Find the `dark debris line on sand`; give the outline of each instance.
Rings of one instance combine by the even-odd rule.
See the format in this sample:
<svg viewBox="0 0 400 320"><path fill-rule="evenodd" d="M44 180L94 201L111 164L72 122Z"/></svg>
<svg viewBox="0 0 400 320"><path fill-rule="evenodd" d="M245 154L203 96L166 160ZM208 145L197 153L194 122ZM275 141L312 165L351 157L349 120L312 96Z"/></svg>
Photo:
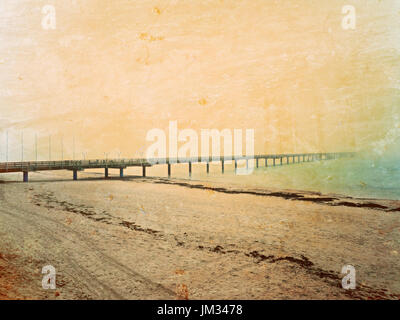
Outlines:
<svg viewBox="0 0 400 320"><path fill-rule="evenodd" d="M317 267L308 258L301 254L301 259L289 256L281 257L276 258L276 257L272 255L266 256L256 251L253 251L245 255L247 256L255 258L257 263L264 261L271 263L275 263L281 261L287 261L300 267L310 274L317 276L322 279L327 283L332 286L341 288L341 277L332 270L327 271ZM386 289L378 289L362 284L357 284L357 288L354 290L345 290L345 294L352 299L363 299L361 300L370 299L377 300L400 299L400 294L394 294L388 293Z"/></svg>
<svg viewBox="0 0 400 320"><path fill-rule="evenodd" d="M158 179L153 181L153 183L160 184L169 184L196 189L208 190L218 192L229 194L246 194L258 196L277 197L287 200L307 201L332 206L340 206L365 208L389 212L400 211L400 208L390 208L386 206L371 202L364 199L359 199L350 197L346 197L346 199L352 199L358 202L343 201L339 198L322 196L320 193L309 193L317 196L313 197L307 197L300 193L292 192L278 192L260 191L252 190L230 189L219 187L212 187L199 184L194 184L183 182L172 181L164 179Z"/></svg>

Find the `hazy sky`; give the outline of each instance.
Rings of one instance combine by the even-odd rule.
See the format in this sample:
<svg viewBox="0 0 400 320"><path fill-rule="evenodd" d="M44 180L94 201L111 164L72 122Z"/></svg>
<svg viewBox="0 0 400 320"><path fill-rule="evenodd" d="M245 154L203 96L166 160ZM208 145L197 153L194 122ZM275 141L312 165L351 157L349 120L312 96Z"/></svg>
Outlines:
<svg viewBox="0 0 400 320"><path fill-rule="evenodd" d="M38 136L40 158L48 158L48 136L51 135L53 158L60 157L62 135L65 157L71 157L73 135L76 142L76 153L87 152L89 158L103 157L105 151L115 156L120 152L127 157L149 144L145 140L147 131L154 128L167 129L169 121L177 120L180 129L191 128L199 132L201 128L255 129L255 144L257 153L355 150L379 146L391 149L400 136L399 76L400 72L400 1L382 0L347 1L325 0L246 0L188 0L184 1L102 0L0 0L0 159L4 162L5 132L9 131L10 157L19 161L21 134L23 130L26 158L34 158L34 135ZM353 5L356 9L356 30L343 30L343 5ZM42 26L44 5L53 5L56 11L56 30L45 30Z"/></svg>

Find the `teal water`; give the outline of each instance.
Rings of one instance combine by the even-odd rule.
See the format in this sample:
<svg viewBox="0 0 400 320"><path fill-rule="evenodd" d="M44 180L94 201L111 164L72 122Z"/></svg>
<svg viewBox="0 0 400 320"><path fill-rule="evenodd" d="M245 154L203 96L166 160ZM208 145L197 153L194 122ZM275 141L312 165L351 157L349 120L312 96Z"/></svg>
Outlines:
<svg viewBox="0 0 400 320"><path fill-rule="evenodd" d="M400 199L400 161L390 160L346 159L338 160L324 161L312 163L291 165L284 168L279 168L275 170L262 169L255 172L254 176L255 180L263 180L263 185L281 188L296 189L312 191L316 191L324 193L336 193L356 197L371 198L394 199Z"/></svg>
<svg viewBox="0 0 400 320"><path fill-rule="evenodd" d="M374 198L400 200L400 159L370 159L359 158L331 160L308 163L303 163L264 168L264 161L260 159L260 168L256 169L249 175L235 175L233 165L226 165L225 174L221 174L221 164L211 165L210 175L205 174L204 164L194 165L192 179L196 180L226 183L237 187L270 188L301 190L325 193L334 193L347 196L366 198ZM183 165L175 165L173 169L173 176L187 178L187 167Z"/></svg>

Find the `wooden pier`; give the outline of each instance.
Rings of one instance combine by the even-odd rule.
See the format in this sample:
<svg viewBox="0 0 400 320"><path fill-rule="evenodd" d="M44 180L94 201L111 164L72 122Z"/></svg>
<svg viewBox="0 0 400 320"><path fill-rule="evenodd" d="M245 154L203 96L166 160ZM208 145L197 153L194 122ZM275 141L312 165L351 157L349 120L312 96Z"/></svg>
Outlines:
<svg viewBox="0 0 400 320"><path fill-rule="evenodd" d="M142 176L146 177L146 167L165 164L168 166L168 177L172 176L172 165L178 163L187 163L189 170L189 178L192 173L192 164L197 163L204 163L206 166L206 172L209 173L209 163L221 162L221 172L224 173L225 169L225 163L229 161L234 162L236 173L238 166L238 161L246 160L246 167L249 168L249 161L255 161L255 167L259 168L260 163L264 162L265 167L271 166L295 164L296 163L318 161L353 157L355 153L351 152L340 152L338 153L316 153L261 155L250 156L218 157L209 157L207 160L201 157L191 158L178 158L173 160L169 158L137 159L117 159L77 160L55 161L35 161L13 162L6 162L0 163L0 173L8 173L23 172L23 182L28 182L28 178L29 172L56 170L68 170L72 171L73 180L78 180L78 171L82 171L86 169L104 169L105 178L108 177L109 169L119 169L121 178L123 177L125 168L130 167L142 167Z"/></svg>

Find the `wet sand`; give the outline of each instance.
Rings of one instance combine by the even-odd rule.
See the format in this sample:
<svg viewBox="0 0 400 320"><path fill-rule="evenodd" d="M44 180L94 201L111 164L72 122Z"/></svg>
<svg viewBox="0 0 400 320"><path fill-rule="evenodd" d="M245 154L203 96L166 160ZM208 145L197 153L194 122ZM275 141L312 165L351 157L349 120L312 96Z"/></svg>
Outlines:
<svg viewBox="0 0 400 320"><path fill-rule="evenodd" d="M253 189L191 180L135 177L102 179L98 173L80 173L80 181L71 181L71 172L33 173L29 184L17 182L18 175L0 175L0 194L0 299L302 299L400 299L400 201L355 198L289 190ZM57 290L43 290L41 268L46 265L53 265L57 272ZM349 264L355 266L357 285L356 290L346 290L341 287L342 267Z"/></svg>

